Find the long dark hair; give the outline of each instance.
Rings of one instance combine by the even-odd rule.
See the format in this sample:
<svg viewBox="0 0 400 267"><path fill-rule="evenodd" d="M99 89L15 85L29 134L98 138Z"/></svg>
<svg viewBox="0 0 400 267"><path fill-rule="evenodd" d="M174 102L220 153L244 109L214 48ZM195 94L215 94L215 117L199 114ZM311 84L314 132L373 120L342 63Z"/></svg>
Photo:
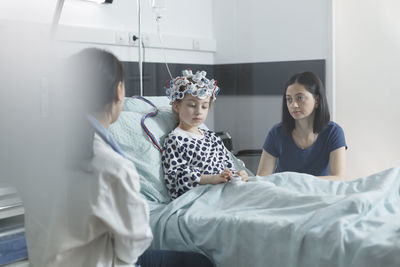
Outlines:
<svg viewBox="0 0 400 267"><path fill-rule="evenodd" d="M302 85L316 98L318 97L318 104L315 113L313 127L313 133L319 133L326 126L330 119L329 109L325 93L325 89L319 77L312 72L307 71L307 72L298 73L292 76L285 85L285 89L282 100L282 123L284 131L288 134L292 133L295 127L295 122L294 118L290 114L287 105L286 100L286 96L287 88L291 85L295 83Z"/></svg>

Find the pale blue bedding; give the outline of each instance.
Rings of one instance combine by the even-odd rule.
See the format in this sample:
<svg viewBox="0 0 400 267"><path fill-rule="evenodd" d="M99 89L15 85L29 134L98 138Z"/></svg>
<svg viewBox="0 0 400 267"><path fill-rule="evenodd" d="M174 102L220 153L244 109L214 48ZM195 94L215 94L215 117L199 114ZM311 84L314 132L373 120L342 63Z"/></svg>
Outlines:
<svg viewBox="0 0 400 267"><path fill-rule="evenodd" d="M151 220L155 238L152 247L168 249L200 251L212 258L218 266L336 266L400 266L400 168L395 168L352 182L330 182L307 175L295 173L283 173L259 178L238 186L230 183L216 186L204 186L186 193L169 205L154 205Z"/></svg>
<svg viewBox="0 0 400 267"><path fill-rule="evenodd" d="M395 168L351 182L336 182L323 180L309 175L294 173L283 173L262 177L252 177L248 183L236 185L230 183L213 186L199 186L171 202L165 187L162 173L160 152L155 148L140 127L140 118L152 110L151 106L139 100L127 99L119 121L111 127L111 131L125 153L135 164L141 177L142 195L147 198L151 211L151 225L154 235L153 248L199 251L210 257L219 266L225 267L240 266L324 266L400 266L400 168ZM170 110L167 98L149 98L160 107L160 113L157 117L146 120L148 126L158 140L162 142L165 135L175 127L176 121Z"/></svg>

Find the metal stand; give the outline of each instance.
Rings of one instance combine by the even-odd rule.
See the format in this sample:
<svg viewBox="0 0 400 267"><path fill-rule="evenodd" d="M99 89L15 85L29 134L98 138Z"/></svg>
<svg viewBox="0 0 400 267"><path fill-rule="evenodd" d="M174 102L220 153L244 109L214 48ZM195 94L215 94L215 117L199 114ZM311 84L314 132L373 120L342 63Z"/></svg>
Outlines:
<svg viewBox="0 0 400 267"><path fill-rule="evenodd" d="M140 93L140 96L143 96L143 69L142 50L142 42L141 23L141 0L137 0L138 21L138 38L139 44L138 48L139 48L138 52L139 72Z"/></svg>

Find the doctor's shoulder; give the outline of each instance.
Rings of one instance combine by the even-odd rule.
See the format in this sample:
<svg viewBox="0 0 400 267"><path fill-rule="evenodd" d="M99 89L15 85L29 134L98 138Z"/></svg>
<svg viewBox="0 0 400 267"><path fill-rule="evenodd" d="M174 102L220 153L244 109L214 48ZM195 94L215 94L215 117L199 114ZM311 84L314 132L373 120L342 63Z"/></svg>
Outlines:
<svg viewBox="0 0 400 267"><path fill-rule="evenodd" d="M95 138L93 145L93 151L94 155L90 164L93 171L97 173L101 179L105 179L108 180L108 183L113 183L117 182L133 186L135 190L140 191L139 175L133 163L116 152L107 144L100 138Z"/></svg>

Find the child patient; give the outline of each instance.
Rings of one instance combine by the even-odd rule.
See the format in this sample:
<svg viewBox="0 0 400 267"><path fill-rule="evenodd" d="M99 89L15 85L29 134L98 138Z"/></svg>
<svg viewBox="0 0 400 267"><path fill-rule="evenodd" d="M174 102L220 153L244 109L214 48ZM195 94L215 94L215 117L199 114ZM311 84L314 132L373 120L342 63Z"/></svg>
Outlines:
<svg viewBox="0 0 400 267"><path fill-rule="evenodd" d="M165 139L162 159L166 186L172 199L176 198L183 194L187 191L199 185L224 183L230 180L235 172L244 181L248 181L248 174L243 170L236 172L232 161L220 138L212 131L198 128L206 119L212 101L214 101L220 89L219 88L216 81L207 79L205 71L198 71L194 75L190 69L182 71L182 75L170 81L166 89L166 94L170 100L173 112L179 117L179 124Z"/></svg>

